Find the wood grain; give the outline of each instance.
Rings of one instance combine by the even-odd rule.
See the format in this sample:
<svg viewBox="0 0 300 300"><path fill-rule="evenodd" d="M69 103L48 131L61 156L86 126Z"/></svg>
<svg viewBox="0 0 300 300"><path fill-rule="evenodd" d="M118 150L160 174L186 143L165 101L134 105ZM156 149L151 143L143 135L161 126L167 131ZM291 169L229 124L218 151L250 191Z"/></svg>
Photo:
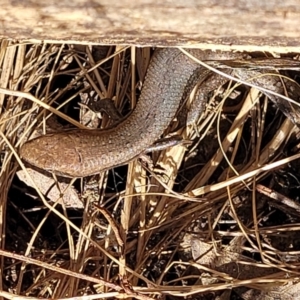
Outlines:
<svg viewBox="0 0 300 300"><path fill-rule="evenodd" d="M229 48L236 48L240 50L254 50L261 48L273 50L280 49L280 52L298 51L300 45L298 29L300 24L300 7L297 0L289 0L285 1L277 0L262 1L234 0L223 1L211 0L185 0L171 1L139 0L135 1L127 0L110 1L106 0L96 1L86 0L78 0L70 1L66 0L42 1L35 0L15 1L2 0L0 14L0 36L21 40L41 41L80 42L110 44L161 45L192 45L203 48L212 48L221 47L225 50Z"/></svg>

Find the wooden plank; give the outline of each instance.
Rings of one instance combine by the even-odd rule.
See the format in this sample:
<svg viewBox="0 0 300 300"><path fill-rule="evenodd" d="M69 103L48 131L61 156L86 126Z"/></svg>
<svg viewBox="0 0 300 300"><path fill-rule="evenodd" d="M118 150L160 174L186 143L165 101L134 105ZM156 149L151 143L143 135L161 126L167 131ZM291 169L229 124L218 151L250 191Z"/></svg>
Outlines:
<svg viewBox="0 0 300 300"><path fill-rule="evenodd" d="M163 1L151 0L120 0L116 1L102 0L98 1L84 0L56 0L48 1L32 0L16 1L0 0L1 5L0 16L0 37L22 40L34 40L79 42L109 44L162 45L190 45L204 48L231 47L238 49L248 47L252 50L259 48L290 50L300 47L299 29L300 21L300 8L298 0L270 0L266 1L260 0L167 0Z"/></svg>

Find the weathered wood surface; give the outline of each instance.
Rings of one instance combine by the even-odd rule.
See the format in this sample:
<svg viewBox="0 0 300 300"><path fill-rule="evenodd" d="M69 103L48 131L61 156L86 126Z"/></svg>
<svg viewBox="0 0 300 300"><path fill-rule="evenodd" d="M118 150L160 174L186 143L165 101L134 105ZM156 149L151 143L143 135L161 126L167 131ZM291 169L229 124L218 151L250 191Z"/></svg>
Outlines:
<svg viewBox="0 0 300 300"><path fill-rule="evenodd" d="M298 0L267 0L168 0L161 1L151 0L71 0L52 0L47 1L35 0L14 1L0 0L0 36L22 40L56 40L74 42L89 42L107 44L165 45L199 45L205 48L218 45L232 45L236 47L269 46L274 48L291 49L300 46L299 30L300 26L300 6Z"/></svg>

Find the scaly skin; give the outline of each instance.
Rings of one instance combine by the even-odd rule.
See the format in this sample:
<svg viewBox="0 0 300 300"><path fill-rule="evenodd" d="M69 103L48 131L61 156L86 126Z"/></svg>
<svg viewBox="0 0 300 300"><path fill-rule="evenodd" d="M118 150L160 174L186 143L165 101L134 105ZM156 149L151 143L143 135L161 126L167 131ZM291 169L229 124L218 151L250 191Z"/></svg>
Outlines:
<svg viewBox="0 0 300 300"><path fill-rule="evenodd" d="M25 161L38 168L60 175L68 177L82 177L98 173L116 166L125 164L137 157L159 139L174 117L182 100L193 88L204 69L185 55L180 50L173 48L157 49L151 60L140 98L135 109L124 121L107 129L86 130L74 129L42 136L25 143L20 150L20 155ZM217 75L213 75L199 87L197 95L198 102L196 106L200 111L205 106L208 93L227 80ZM196 50L188 50L194 56L203 61L242 59L244 55L240 53L217 52ZM272 86L272 90L283 94L283 88L279 78L269 75L252 81L265 88ZM244 79L261 73L253 70L250 73L247 71L237 72ZM272 96L272 100L277 103L278 99Z"/></svg>

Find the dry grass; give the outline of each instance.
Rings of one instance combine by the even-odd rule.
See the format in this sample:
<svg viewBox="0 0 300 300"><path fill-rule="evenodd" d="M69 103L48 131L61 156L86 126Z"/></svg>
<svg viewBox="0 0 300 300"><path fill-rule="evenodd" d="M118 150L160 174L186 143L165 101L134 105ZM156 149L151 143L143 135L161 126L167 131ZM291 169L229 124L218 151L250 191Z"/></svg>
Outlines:
<svg viewBox="0 0 300 300"><path fill-rule="evenodd" d="M299 274L299 261L300 247L296 233L300 230L299 217L290 217L291 211L283 211L282 197L293 205L299 186L299 173L293 171L297 168L298 148L293 146L297 144L297 129L265 100L252 104L259 94L255 89L239 91L246 96L232 100L237 106L217 105L213 96L209 108L198 124L190 128L183 129L178 133L194 143L191 150L182 145L154 154L155 170L150 170L138 161L131 162L128 167L114 170L75 184L85 209L75 211L62 205L48 201L40 191L36 194L13 176L22 163L17 155L19 147L38 129L45 130L47 118L53 113L79 127L98 125L84 106L79 109L79 123L67 115L78 101L97 95L101 98L114 98L117 107L126 113L135 105L140 84L144 77L150 58L150 49L115 47L107 48L107 60L100 59L91 47L47 44L19 45L3 40L1 44L0 62L1 66L1 167L1 264L2 276L0 295L11 299L14 295L44 298L91 298L126 297L145 298L171 295L180 297L209 292L208 297L218 291L240 287L267 289L297 281ZM231 270L217 269L225 263L232 262L237 265L247 265L248 273L255 273L249 278L230 275ZM296 187L284 186L278 179L280 170L296 182ZM216 280L205 285L200 279L204 272ZM257 267L271 271L268 276L258 271L251 271ZM273 205L272 192L276 195L277 207ZM101 126L106 126L109 119L104 117ZM43 202L32 202L32 195ZM210 262L202 261L208 253ZM207 254L198 249L207 247ZM231 94L229 90L223 90L222 94ZM261 197L263 191L268 197ZM274 188L269 191L265 186Z"/></svg>

